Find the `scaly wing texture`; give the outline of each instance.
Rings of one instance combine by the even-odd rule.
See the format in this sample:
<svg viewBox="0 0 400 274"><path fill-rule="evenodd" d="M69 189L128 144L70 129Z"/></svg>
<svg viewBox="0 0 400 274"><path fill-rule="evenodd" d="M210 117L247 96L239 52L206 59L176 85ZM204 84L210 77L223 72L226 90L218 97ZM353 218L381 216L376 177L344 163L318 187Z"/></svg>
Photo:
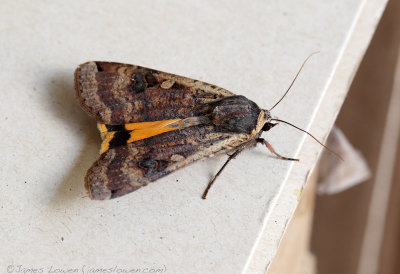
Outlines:
<svg viewBox="0 0 400 274"><path fill-rule="evenodd" d="M103 139L102 154L87 172L85 184L91 198L100 200L118 197L133 191L195 161L210 157L220 153L232 152L245 144L253 144L254 131L261 111L256 104L241 96L236 96L227 90L199 81L138 66L117 63L101 62L88 62L79 66L75 72L75 86L80 104L90 115L96 119ZM237 117L242 118L238 122Z"/></svg>
<svg viewBox="0 0 400 274"><path fill-rule="evenodd" d="M103 153L88 171L85 180L85 184L91 198L101 200L115 198L136 190L180 168L199 160L214 156L216 154L233 151L244 144L252 141L249 134L232 134L216 132L215 127L211 126L198 125L196 126L165 133L125 145L110 149Z"/></svg>
<svg viewBox="0 0 400 274"><path fill-rule="evenodd" d="M137 122L154 121L201 116L209 107L209 103L230 96L234 96L234 94L222 88L199 81L159 71L132 65L108 62L92 62L81 64L75 71L75 86L80 103L87 112L102 124L117 125Z"/></svg>

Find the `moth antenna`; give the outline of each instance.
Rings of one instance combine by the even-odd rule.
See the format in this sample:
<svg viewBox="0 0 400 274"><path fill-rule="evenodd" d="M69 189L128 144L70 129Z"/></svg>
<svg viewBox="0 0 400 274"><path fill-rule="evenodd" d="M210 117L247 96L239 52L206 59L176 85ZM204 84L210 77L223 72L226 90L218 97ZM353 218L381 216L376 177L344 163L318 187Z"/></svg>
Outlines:
<svg viewBox="0 0 400 274"><path fill-rule="evenodd" d="M337 153L332 150L321 142L311 134L305 130L302 129L290 123L276 118L272 118L271 120L281 122L289 125L307 134L311 137L327 150L341 160L344 161L344 159Z"/></svg>
<svg viewBox="0 0 400 274"><path fill-rule="evenodd" d="M279 100L279 101L272 106L269 110L270 111L278 105L283 99L287 94L293 85L295 81L300 73L305 64L308 60L309 58L315 54L319 53L319 51L318 51L310 54L304 61L290 85L284 94Z"/></svg>

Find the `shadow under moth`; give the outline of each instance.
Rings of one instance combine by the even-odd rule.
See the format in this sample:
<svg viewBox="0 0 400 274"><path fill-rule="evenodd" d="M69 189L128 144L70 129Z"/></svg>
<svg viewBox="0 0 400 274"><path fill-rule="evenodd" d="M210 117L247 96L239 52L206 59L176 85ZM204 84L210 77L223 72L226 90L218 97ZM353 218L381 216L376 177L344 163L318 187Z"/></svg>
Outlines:
<svg viewBox="0 0 400 274"><path fill-rule="evenodd" d="M225 153L229 158L209 183L202 197L204 200L210 187L229 161L239 154L242 150L260 143L264 145L279 158L289 160L297 160L279 155L265 139L261 138L261 133L270 129L282 120L272 118L270 110L261 109L257 104L243 96L238 95L217 86L188 78L138 66L111 62L98 62L92 61L80 65L75 72L75 87L79 101L84 110L97 121L102 140L100 157L87 172L84 183L91 199L101 200L116 198L136 190L198 160Z"/></svg>

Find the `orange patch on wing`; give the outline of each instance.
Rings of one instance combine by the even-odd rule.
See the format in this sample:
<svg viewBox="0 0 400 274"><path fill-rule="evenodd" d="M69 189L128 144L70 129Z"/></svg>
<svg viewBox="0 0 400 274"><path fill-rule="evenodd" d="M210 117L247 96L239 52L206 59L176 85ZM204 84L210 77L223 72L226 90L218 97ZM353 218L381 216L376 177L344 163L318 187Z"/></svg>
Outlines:
<svg viewBox="0 0 400 274"><path fill-rule="evenodd" d="M130 137L126 143L132 143L132 142L144 139L164 133L170 131L178 129L175 125L174 127L170 127L171 125L180 121L182 119L172 119L170 120L166 120L150 122L133 123L129 124L125 124L125 129L130 131Z"/></svg>
<svg viewBox="0 0 400 274"><path fill-rule="evenodd" d="M101 145L101 147L100 154L101 154L109 149L109 145L110 141L114 138L115 132L110 132L108 133L104 136L103 141Z"/></svg>
<svg viewBox="0 0 400 274"><path fill-rule="evenodd" d="M165 120L150 122L129 123L124 125L124 130L129 132L130 136L126 143L131 143L135 141L141 140L167 132L179 129L181 125L180 124L181 119L172 119L170 120ZM98 123L98 127L100 131L103 140L100 153L101 154L109 149L111 140L114 138L117 131L108 131L106 125Z"/></svg>
<svg viewBox="0 0 400 274"><path fill-rule="evenodd" d="M179 128L170 128L166 127L164 128L158 128L142 129L134 130L130 132L130 137L127 142L128 143L132 143L132 142L144 139L161 134L167 132L172 131L177 129Z"/></svg>
<svg viewBox="0 0 400 274"><path fill-rule="evenodd" d="M107 128L106 128L105 124L97 123L97 126L100 132L100 134L103 141L106 136L108 132Z"/></svg>
<svg viewBox="0 0 400 274"><path fill-rule="evenodd" d="M172 124L181 120L182 119L172 119L170 120L166 120L147 122L131 123L125 124L125 129L128 131L130 131L138 129L152 129L163 128L167 127Z"/></svg>

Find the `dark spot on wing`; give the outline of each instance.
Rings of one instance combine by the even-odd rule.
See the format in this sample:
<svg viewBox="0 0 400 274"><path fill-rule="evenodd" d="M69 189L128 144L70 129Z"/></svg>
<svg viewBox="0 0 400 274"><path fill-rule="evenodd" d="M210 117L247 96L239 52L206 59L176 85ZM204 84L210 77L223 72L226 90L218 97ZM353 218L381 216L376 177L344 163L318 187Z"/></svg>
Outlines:
<svg viewBox="0 0 400 274"><path fill-rule="evenodd" d="M99 65L101 64L97 62L95 63L98 71L99 72L103 71L103 68Z"/></svg>
<svg viewBox="0 0 400 274"><path fill-rule="evenodd" d="M156 79L152 73L148 72L145 74L145 78L147 83L147 87L152 87L157 85L158 83L157 79Z"/></svg>
<svg viewBox="0 0 400 274"><path fill-rule="evenodd" d="M143 79L144 77L144 75L140 73L141 74L135 74L133 77L133 83L130 87L130 90L135 93L139 93L144 91L146 87L146 84Z"/></svg>
<svg viewBox="0 0 400 274"><path fill-rule="evenodd" d="M130 132L126 131L117 131L114 136L110 142L109 143L109 149L117 147L124 145L126 145L128 140L129 140L130 136Z"/></svg>
<svg viewBox="0 0 400 274"><path fill-rule="evenodd" d="M149 177L154 174L162 173L166 169L168 165L168 161L162 160L148 159L146 159L138 163L138 167L144 170L146 176Z"/></svg>
<svg viewBox="0 0 400 274"><path fill-rule="evenodd" d="M105 125L107 129L108 132L115 131L123 131L125 130L125 126L123 125Z"/></svg>

